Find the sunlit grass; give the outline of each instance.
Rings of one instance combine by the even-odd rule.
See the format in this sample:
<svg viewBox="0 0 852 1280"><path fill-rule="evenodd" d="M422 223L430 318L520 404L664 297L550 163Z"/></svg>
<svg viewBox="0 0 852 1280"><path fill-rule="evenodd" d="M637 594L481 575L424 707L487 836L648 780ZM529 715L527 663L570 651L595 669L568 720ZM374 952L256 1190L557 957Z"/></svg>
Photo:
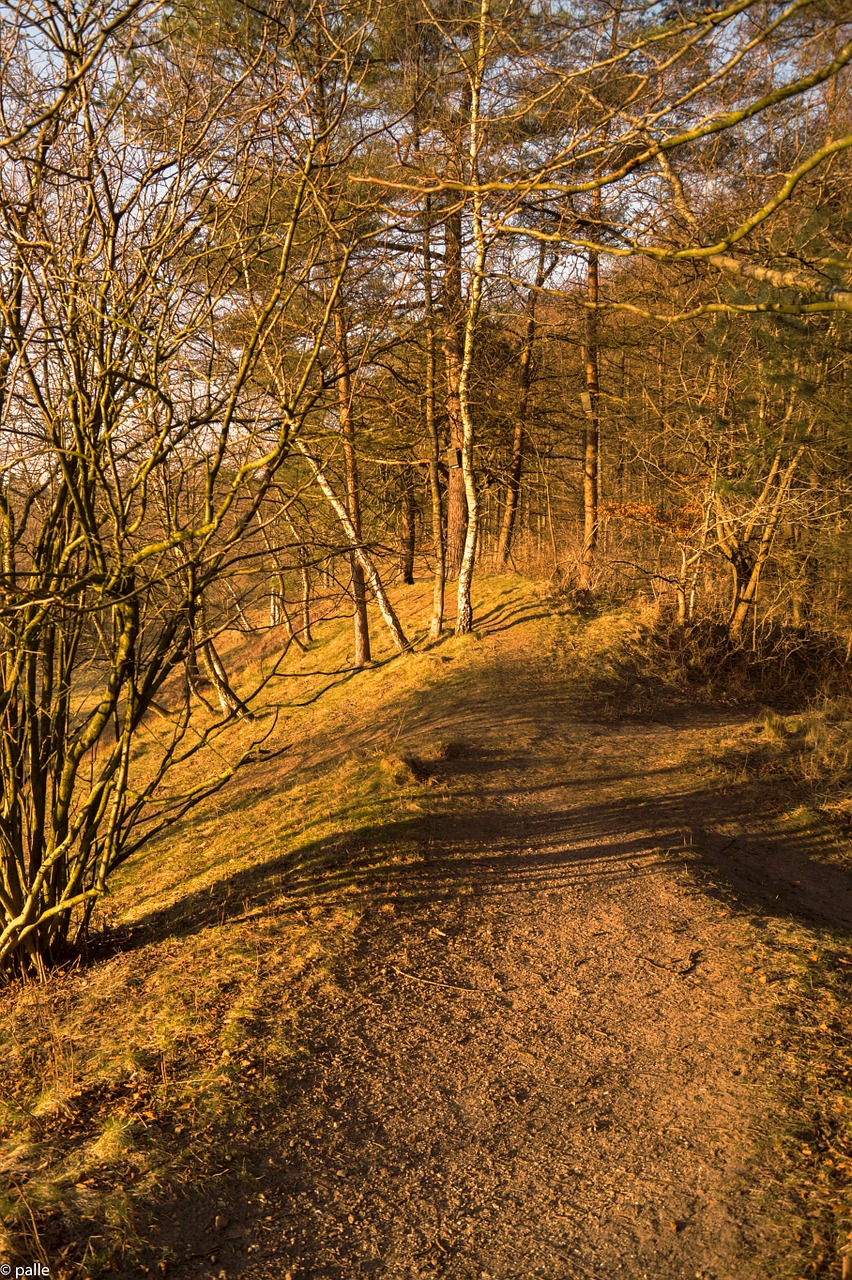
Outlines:
<svg viewBox="0 0 852 1280"><path fill-rule="evenodd" d="M473 636L423 643L430 584L399 589L397 603L408 632L422 636L419 649L397 656L374 621L376 665L353 674L349 623L327 623L306 654L291 648L282 680L269 683L264 701L278 716L261 754L226 786L119 870L97 923L103 932L90 958L41 985L11 988L0 995L0 1214L13 1238L32 1252L51 1242L53 1274L96 1279L117 1255L138 1257L157 1202L206 1183L231 1163L236 1135L263 1129L288 1077L306 1055L299 1014L316 993L334 996L366 907L377 900L392 914L396 896L423 861L417 833L425 814L441 811L442 794L433 764L464 758L474 749L495 679L510 687L519 707L546 682L584 715L613 716L665 705L671 692L680 697L683 671L672 673L670 686L636 660L655 621L648 607L618 607L582 618L534 584L509 577L481 581L476 601L479 624ZM848 764L848 708L834 704L793 714L770 712L756 720L725 766L759 776L757 761L841 779ZM235 682L243 693L274 652L275 634L254 638L231 633L219 646ZM234 759L257 735L258 723L239 723L226 746ZM185 786L217 762L217 749L190 762L174 785ZM834 1083L824 1094L827 1111L847 1105ZM797 979L802 988L815 979L810 961Z"/></svg>
<svg viewBox="0 0 852 1280"><path fill-rule="evenodd" d="M433 801L429 789L406 760L413 741L418 751L452 751L452 706L445 724L430 692L439 683L444 697L473 696L491 652L488 627L514 626L513 645L532 654L547 628L539 621L524 631L523 617L541 612L541 594L534 585L506 577L481 584L476 611L486 619L484 637L446 637L438 644L396 656L373 618L377 662L367 671L352 673L350 628L346 621L327 625L306 653L290 649L283 679L269 683L263 701L279 716L265 746L269 755L245 767L226 787L119 869L99 918L104 952L41 985L13 988L0 995L0 1173L7 1254L14 1236L34 1249L39 1239L73 1241L58 1274L98 1276L118 1253L132 1258L139 1244L136 1207L201 1181L228 1157L232 1133L261 1124L288 1064L302 1055L296 1006L315 990L334 990L336 969L361 920L365 875L403 874L419 854L404 838L405 822ZM232 633L220 646L235 684L245 691L272 656L274 635L258 640ZM236 724L225 745L199 754L170 782L178 789L243 751L257 733L257 723ZM425 631L429 584L401 590L398 605L410 633ZM400 838L376 845L372 834L393 826Z"/></svg>

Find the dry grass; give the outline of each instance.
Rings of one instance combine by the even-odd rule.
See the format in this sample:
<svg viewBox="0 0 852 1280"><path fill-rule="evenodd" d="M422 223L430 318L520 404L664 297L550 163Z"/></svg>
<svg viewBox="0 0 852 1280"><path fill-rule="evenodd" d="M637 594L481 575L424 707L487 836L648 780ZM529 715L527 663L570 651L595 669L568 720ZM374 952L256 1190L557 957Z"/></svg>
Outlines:
<svg viewBox="0 0 852 1280"><path fill-rule="evenodd" d="M0 1261L14 1254L49 1261L54 1277L95 1280L123 1261L141 1275L151 1261L144 1244L156 1203L192 1186L213 1186L226 1169L239 1178L246 1145L297 1085L306 1063L299 1016L318 991L332 998L357 936L368 883L393 882L416 855L405 839L406 825L436 802L430 763L463 758L471 749L453 725L453 692L474 682L488 655L488 635L510 627L518 658L559 667L579 706L595 705L595 715L669 705L691 687L682 665L640 661L656 623L649 611L624 608L585 618L515 578L480 583L477 607L485 639L448 637L437 646L423 645L429 585L398 591L401 615L422 646L406 657L393 657L375 623L378 662L372 671L352 674L348 625L330 623L307 653L291 653L285 673L268 685L267 709L278 714L264 750L231 784L120 871L99 924L102 932L89 957L41 986L15 986L0 993L0 1220ZM765 717L765 759L810 779L831 777L832 795L849 769L850 705L837 702L795 717ZM825 1142L848 1154L849 1057L840 1030L848 991L825 978L825 1004L836 1008L837 1036L830 1053L808 1057L816 1081L807 1133L826 1133ZM220 645L238 686L274 664L279 635L249 641L235 633ZM237 727L229 742L192 761L192 772L222 767L216 752L240 753L258 730L250 724ZM808 1202L805 1213L824 1212L848 1157L819 1155L827 1190ZM813 1048L791 1034L791 1053L799 1059ZM390 844L373 836L393 826L397 833Z"/></svg>
<svg viewBox="0 0 852 1280"><path fill-rule="evenodd" d="M800 711L805 706L823 707L827 716L848 715L849 664L843 643L831 634L799 632L770 625L756 634L753 642L733 643L724 624L706 619L683 628L660 616L654 606L629 604L575 622L585 662L586 682L590 700L624 714L644 715L697 704L718 707L763 704L782 712Z"/></svg>
<svg viewBox="0 0 852 1280"><path fill-rule="evenodd" d="M852 703L849 698L827 699L796 714L781 714L770 708L764 708L755 721L733 735L726 751L715 757L711 767L718 775L739 785L748 781L763 787L775 787L784 796L789 815L799 812L812 824L827 820L847 831L852 825Z"/></svg>
<svg viewBox="0 0 852 1280"><path fill-rule="evenodd" d="M840 820L852 820L852 799L841 794L852 789L852 698L838 698L825 701L796 715L780 715L770 709L764 712L762 728L764 748L758 767L762 773L772 773L793 781L805 783L815 794L823 799L825 810L835 812Z"/></svg>
<svg viewBox="0 0 852 1280"><path fill-rule="evenodd" d="M67 1274L98 1275L117 1254L133 1256L140 1219L137 1209L163 1192L212 1175L230 1160L229 1136L258 1124L299 1047L291 998L296 985L303 999L315 985L330 981L332 962L357 925L357 909L311 910L282 924L275 916L215 923L196 933L148 942L137 949L126 934L124 951L39 986L5 995L2 1097L3 1170L7 1178L3 1217L28 1246L28 1227L36 1228L55 1268L65 1262Z"/></svg>
<svg viewBox="0 0 852 1280"><path fill-rule="evenodd" d="M420 812L428 799L428 768L403 745L430 685L462 679L477 653L477 639L447 637L439 646L393 658L375 621L378 662L372 671L352 674L348 625L330 624L307 653L292 654L284 675L268 687L267 706L279 715L262 756L227 787L124 867L115 877L91 955L40 985L13 985L0 993L0 1221L0 1261L16 1256L49 1262L53 1276L91 1278L109 1274L119 1260L144 1273L144 1239L154 1202L239 1166L239 1144L264 1126L268 1108L289 1091L300 1070L299 1011L317 990L333 991L341 960L357 933L363 890L348 866L371 864L370 832ZM536 610L539 595L531 585L496 579L480 590L477 610L498 625ZM221 646L237 685L247 684L275 661L275 634L253 642L234 633ZM172 780L177 789L244 750L258 727L247 723ZM411 631L428 615L428 587L407 589L400 610ZM380 856L390 875L403 870L412 855L403 838ZM460 750L458 742L437 736L433 756Z"/></svg>
<svg viewBox="0 0 852 1280"><path fill-rule="evenodd" d="M784 960L788 971L795 974L784 1009L786 1030L777 1075L783 1110L790 1118L789 1127L772 1135L771 1142L777 1166L776 1211L783 1216L791 1237L790 1264L783 1274L791 1279L832 1280L840 1276L839 1257L852 1256L852 1039L849 1033L849 1010L852 997L852 970L847 939L792 930Z"/></svg>

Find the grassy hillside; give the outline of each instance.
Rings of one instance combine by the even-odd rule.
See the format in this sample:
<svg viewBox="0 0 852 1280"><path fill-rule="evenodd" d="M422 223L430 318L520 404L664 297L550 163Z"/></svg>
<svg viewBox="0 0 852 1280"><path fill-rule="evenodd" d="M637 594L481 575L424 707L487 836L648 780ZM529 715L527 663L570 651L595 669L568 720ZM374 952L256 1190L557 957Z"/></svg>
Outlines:
<svg viewBox="0 0 852 1280"><path fill-rule="evenodd" d="M469 697L503 629L510 626L517 658L555 659L561 622L549 614L536 587L510 578L483 583L477 597L480 634L394 658L374 618L378 662L370 671L352 673L349 624L328 624L306 654L293 653L281 678L270 683L265 702L278 719L237 727L218 750L234 759L258 735L266 736L257 763L246 765L231 784L125 866L114 879L91 958L41 986L15 987L0 995L0 1166L5 1184L0 1209L13 1237L54 1267L65 1255L68 1274L97 1276L118 1256L132 1257L157 1194L210 1177L232 1161L299 1062L299 1009L332 979L342 953L353 946L365 894L402 875L419 854L405 839L406 821L434 800L408 753L453 748L453 699L460 689ZM280 631L258 643L233 634L221 648L237 684L248 684L276 661ZM400 612L412 634L428 613L428 588L400 591ZM191 776L175 780L177 788L223 766L213 750L191 762ZM386 827L397 832L390 846L373 838Z"/></svg>
<svg viewBox="0 0 852 1280"><path fill-rule="evenodd" d="M627 609L585 619L557 608L544 589L514 578L494 578L478 586L476 635L444 641L393 657L374 622L379 662L367 672L351 673L349 628L345 623L327 624L307 653L290 653L283 673L267 686L265 718L238 726L225 744L194 760L180 787L221 766L218 750L236 755L262 736L253 761L223 790L125 866L115 878L90 957L41 986L13 987L0 994L0 1208L8 1229L2 1249L48 1262L54 1275L78 1278L169 1271L169 1252L151 1244L159 1202L198 1187L209 1199L223 1181L258 1178L252 1152L269 1124L286 1130L288 1109L310 1064L303 1029L307 1009L343 998L348 963L365 944L361 928L367 910L393 916L398 895L412 890L424 865L423 816L444 812L449 795L439 763L470 753L493 719L495 687L507 708L542 702L597 721L688 705L691 695L682 673L664 681L647 658L651 615ZM736 721L725 750L695 764L724 782L725 771L783 766L798 785L818 718L798 727L753 714ZM280 636L272 633L259 642L233 634L221 649L239 685L275 663ZM399 590L400 613L411 634L428 614L427 586ZM813 1119L845 1105L837 1074L846 1059L834 1041L835 1067ZM839 1020L843 995L831 988L832 1017ZM813 987L815 964L797 967ZM806 803L792 788L789 812ZM595 769L592 748L579 768ZM848 743L849 722L834 716ZM501 730L508 744L514 731L509 721ZM832 1201L831 1178L820 1203Z"/></svg>

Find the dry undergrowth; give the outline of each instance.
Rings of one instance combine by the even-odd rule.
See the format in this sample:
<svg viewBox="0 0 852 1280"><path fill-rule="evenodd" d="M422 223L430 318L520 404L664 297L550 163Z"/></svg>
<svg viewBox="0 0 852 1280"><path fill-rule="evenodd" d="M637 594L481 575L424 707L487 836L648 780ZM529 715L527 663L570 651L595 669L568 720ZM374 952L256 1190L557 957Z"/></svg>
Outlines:
<svg viewBox="0 0 852 1280"><path fill-rule="evenodd" d="M760 725L745 732L713 766L734 776L786 784L798 800L848 829L852 824L852 699L848 692L852 670L845 649L834 637L769 629L758 640L757 648L732 644L722 627L706 622L684 629L660 619L654 607L614 609L588 619L567 619L567 643L575 652L581 698L598 713L617 717L662 715L695 705L763 708Z"/></svg>
<svg viewBox="0 0 852 1280"><path fill-rule="evenodd" d="M834 634L801 631L770 625L742 644L731 640L724 623L706 619L683 627L660 615L655 606L613 608L585 619L575 615L573 622L582 647L583 681L590 699L618 713L643 715L698 704L716 707L766 705L788 713L812 706L822 709L824 719L849 719L850 664L846 648Z"/></svg>
<svg viewBox="0 0 852 1280"><path fill-rule="evenodd" d="M764 748L752 766L764 776L774 775L805 784L821 802L821 807L840 822L852 823L852 697L827 700L796 715L782 716L770 710L765 711L763 726Z"/></svg>

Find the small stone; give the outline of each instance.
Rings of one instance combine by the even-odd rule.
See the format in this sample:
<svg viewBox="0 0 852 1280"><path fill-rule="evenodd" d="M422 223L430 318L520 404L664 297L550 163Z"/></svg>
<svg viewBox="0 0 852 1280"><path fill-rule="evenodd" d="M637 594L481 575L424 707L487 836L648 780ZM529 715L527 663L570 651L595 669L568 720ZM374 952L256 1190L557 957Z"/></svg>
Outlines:
<svg viewBox="0 0 852 1280"><path fill-rule="evenodd" d="M227 1228L230 1220L227 1216L220 1214L215 1215L214 1223L215 1229L221 1231Z"/></svg>

